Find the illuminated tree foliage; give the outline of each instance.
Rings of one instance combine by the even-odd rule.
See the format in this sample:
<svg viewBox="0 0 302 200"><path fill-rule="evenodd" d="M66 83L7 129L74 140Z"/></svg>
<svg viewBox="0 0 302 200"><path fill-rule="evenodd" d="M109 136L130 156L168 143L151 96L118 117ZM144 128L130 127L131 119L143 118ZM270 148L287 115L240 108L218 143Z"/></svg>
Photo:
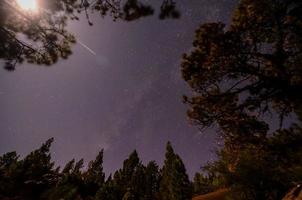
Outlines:
<svg viewBox="0 0 302 200"><path fill-rule="evenodd" d="M189 105L188 115L191 120L202 128L214 125L218 125L226 137L238 143L245 142L240 140L254 141L265 137L268 130L268 124L264 119L271 114L279 117L281 127L284 117L294 112L301 112L302 86L302 2L298 0L241 0L234 12L231 24L227 26L220 22L203 24L197 29L192 52L183 56L182 67L182 75L193 91L192 97L184 96L184 102Z"/></svg>
<svg viewBox="0 0 302 200"><path fill-rule="evenodd" d="M209 164L204 167L204 171L217 181L205 185L208 186L220 187L224 188L226 187L230 189L230 199L239 200L279 199L282 199L289 190L300 183L302 179L302 145L302 129L295 125L291 128L277 131L269 138L263 142L261 146L250 144L248 145L238 153L236 164L236 166L230 157L231 155L223 148L218 154L218 160ZM204 182L199 181L194 184L203 184Z"/></svg>
<svg viewBox="0 0 302 200"><path fill-rule="evenodd" d="M56 62L61 58L66 59L72 52L72 44L76 42L76 38L72 34L68 32L66 28L68 20L78 20L82 12L85 15L89 24L93 25L89 18L92 13L96 13L103 17L109 15L115 20L133 21L143 17L149 16L154 13L154 9L150 4L143 3L138 0L42 0L38 1L38 11L25 10L20 7L15 0L2 0L0 3L0 59L6 61L5 68L8 70L14 70L17 64L26 61L30 63L39 64L50 65ZM163 0L159 15L160 19L173 18L179 18L179 13L176 8L174 0Z"/></svg>

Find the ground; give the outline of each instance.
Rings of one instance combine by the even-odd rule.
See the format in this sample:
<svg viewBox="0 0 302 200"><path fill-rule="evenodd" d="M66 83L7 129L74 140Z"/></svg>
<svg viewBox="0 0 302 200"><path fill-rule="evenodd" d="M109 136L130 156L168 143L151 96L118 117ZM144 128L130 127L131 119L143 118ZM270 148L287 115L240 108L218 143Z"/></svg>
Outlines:
<svg viewBox="0 0 302 200"><path fill-rule="evenodd" d="M192 199L193 200L226 200L226 196L228 192L228 189L221 189L219 190L218 190L214 192L203 195L197 196Z"/></svg>

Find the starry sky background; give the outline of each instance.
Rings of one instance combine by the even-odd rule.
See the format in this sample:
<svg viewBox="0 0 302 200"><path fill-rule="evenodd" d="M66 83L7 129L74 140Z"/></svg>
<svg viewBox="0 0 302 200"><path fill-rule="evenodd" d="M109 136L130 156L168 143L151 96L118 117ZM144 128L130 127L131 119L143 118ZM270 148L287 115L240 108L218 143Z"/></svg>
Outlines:
<svg viewBox="0 0 302 200"><path fill-rule="evenodd" d="M71 22L69 28L79 40L93 50L96 56L79 44L75 45L73 55L67 60L63 60L50 67L35 66L26 64L18 67L16 71L10 72L1 69L0 76L0 154L10 151L15 150L23 156L40 146L42 142L51 137L55 138L52 148L52 156L57 165L63 165L73 158L79 159L83 158L87 162L95 157L99 150L104 148L104 168L107 175L122 166L122 162L136 148L144 163L155 159L160 166L163 162L166 142L171 141L176 152L182 157L191 178L195 172L199 170L200 166L215 157L213 151L217 144L216 137L213 130L208 130L204 133L200 133L197 128L189 124L186 114L186 107L182 102L182 95L191 92L181 77L180 66L182 54L191 50L194 36L194 30L201 24L207 22L222 21L227 23L230 19L232 10L236 4L236 0L188 0L177 3L182 15L180 20L158 20L157 15L132 22L114 22L109 17L102 19L97 16L91 16L94 26L90 27L84 18L79 22ZM160 1L152 4L158 7Z"/></svg>

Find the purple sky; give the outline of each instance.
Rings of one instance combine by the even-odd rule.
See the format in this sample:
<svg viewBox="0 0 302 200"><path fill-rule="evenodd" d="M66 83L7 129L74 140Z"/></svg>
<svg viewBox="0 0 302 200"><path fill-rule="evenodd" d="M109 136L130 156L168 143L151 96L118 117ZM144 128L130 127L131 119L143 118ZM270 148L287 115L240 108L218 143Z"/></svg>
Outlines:
<svg viewBox="0 0 302 200"><path fill-rule="evenodd" d="M94 158L101 148L105 148L104 167L107 174L121 167L123 160L136 148L144 163L150 160L155 160L161 165L164 159L165 145L169 139L172 143L176 152L180 154L191 177L202 165L213 157L213 149L216 144L214 134L200 133L197 128L190 125L186 117L186 107L182 102L181 96L190 92L180 74L180 62L182 54L190 50L194 36L194 30L202 23L212 21L228 21L232 9L236 2L235 0L185 0L186 4L181 5L182 19L161 21L155 17L151 17L132 22L113 22L110 18L102 19L98 17L93 17L94 27L89 27L84 19L79 22L71 23L70 29L80 41L96 52L95 56L82 46L78 44L74 47L74 54L67 60L62 61L51 67L34 66L25 64L18 67L16 71L11 73L1 70L0 77L0 130L1 134L0 147L0 154L14 150L23 155L39 147L42 142L51 137L56 138L52 148L53 159L57 164L62 165L73 158L79 159L84 158L86 162Z"/></svg>

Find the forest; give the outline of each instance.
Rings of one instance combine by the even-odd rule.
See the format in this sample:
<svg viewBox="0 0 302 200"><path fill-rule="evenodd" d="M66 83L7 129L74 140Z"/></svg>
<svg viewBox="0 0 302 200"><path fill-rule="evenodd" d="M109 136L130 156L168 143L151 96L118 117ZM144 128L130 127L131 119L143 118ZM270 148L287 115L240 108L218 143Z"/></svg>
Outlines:
<svg viewBox="0 0 302 200"><path fill-rule="evenodd" d="M296 188L288 199L299 199L302 195L302 79L302 2L298 0L239 0L233 11L230 25L219 21L204 23L197 27L191 49L182 56L180 69L182 78L190 89L191 93L184 95L182 99L187 108L188 121L202 131L210 129L219 135L223 145L216 150L216 159L207 163L195 175L193 180L189 180L183 161L174 151L169 141L166 146L165 160L162 168L154 160L144 165L135 151L123 162L123 166L114 173L105 175L103 171L103 150L85 167L83 159L70 161L63 167L57 167L51 158L50 149L53 139L47 140L41 147L22 158L14 151L0 156L0 199L66 199L133 200L188 200L195 196L209 193L222 189L229 190L226 199L239 200L282 200L292 189ZM44 1L43 7L49 11L39 17L28 15L17 9L14 4L4 0L0 2L0 59L5 61L4 68L9 71L17 70L18 65L25 62L40 65L53 65L61 59L68 59L72 52L72 47L76 40L66 27L67 20L77 20L79 15L83 14L89 24L93 25L90 16L95 12L103 17L109 15L115 20L133 21L155 14L156 8L151 5L135 0L120 1L116 0L81 1L75 0L62 0ZM163 0L158 13L158 20L177 19L182 15L177 6L177 1Z"/></svg>
<svg viewBox="0 0 302 200"><path fill-rule="evenodd" d="M66 164L62 169L55 167L55 163L51 159L50 148L53 141L52 138L43 143L39 149L33 151L21 160L16 152L9 152L0 157L0 172L1 174L0 199L50 199L54 200L61 199L65 199L69 200L76 199L99 199L114 200L121 199L125 200L138 199L146 200L163 199L190 199L193 191L192 184L189 180L185 167L179 155L175 153L170 143L167 143L164 165L160 169L155 161L151 161L145 166L140 159L137 152L133 151L126 160L124 160L122 168L118 170L112 175L106 176L103 171L103 149L99 152L95 160L89 162L87 168L83 168L84 164L83 159L76 161L73 159Z"/></svg>

